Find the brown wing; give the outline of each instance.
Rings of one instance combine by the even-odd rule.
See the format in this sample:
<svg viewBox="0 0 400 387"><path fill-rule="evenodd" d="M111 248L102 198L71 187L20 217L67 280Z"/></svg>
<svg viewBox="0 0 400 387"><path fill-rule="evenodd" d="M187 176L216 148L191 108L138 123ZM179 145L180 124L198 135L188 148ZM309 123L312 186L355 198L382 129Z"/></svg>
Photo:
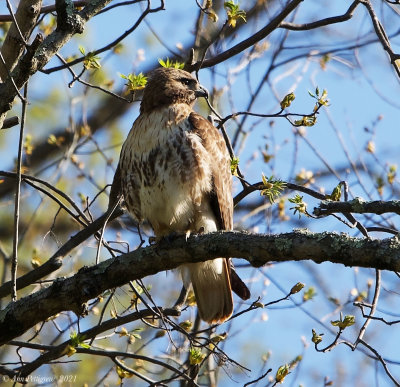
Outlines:
<svg viewBox="0 0 400 387"><path fill-rule="evenodd" d="M208 120L193 111L189 116L189 120L193 129L202 140L203 145L212 157L212 170L213 188L210 194L210 203L219 225L219 229L224 230L233 230L233 209L232 186L232 177L230 167L230 157L224 140L222 136L218 131ZM232 289L238 296L245 300L250 299L250 291L237 274L234 269L230 258L228 264Z"/></svg>
<svg viewBox="0 0 400 387"><path fill-rule="evenodd" d="M121 196L122 194L121 179L121 175L120 164L118 164L113 180L111 187L109 199L108 210L109 210L114 207Z"/></svg>
<svg viewBox="0 0 400 387"><path fill-rule="evenodd" d="M230 170L230 157L223 138L216 128L207 120L203 117L193 111L188 118L193 130L201 139L203 145L212 158L212 178L213 188L210 194L210 203L219 225L219 229L224 230L232 230L233 226L233 209L232 186L232 176Z"/></svg>

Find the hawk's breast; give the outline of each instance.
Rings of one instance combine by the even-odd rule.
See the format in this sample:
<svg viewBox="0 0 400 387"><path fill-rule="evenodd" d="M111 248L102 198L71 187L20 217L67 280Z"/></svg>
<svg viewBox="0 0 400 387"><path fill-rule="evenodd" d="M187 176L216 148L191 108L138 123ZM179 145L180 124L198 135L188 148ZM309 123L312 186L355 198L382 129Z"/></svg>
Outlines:
<svg viewBox="0 0 400 387"><path fill-rule="evenodd" d="M156 234L167 234L172 231L183 232L187 231L201 205L204 194L211 190L211 163L210 156L204 147L199 136L191 130L191 126L187 118L176 120L170 111L161 110L139 116L130 132L121 152L121 170L125 200L128 209L139 221L145 219L150 222Z"/></svg>

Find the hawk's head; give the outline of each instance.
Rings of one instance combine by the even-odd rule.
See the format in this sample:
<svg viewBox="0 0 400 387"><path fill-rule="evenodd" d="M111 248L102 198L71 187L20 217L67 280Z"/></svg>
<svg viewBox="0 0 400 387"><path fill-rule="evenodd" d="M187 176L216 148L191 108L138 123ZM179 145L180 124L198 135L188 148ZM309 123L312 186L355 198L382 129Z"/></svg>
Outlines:
<svg viewBox="0 0 400 387"><path fill-rule="evenodd" d="M145 88L141 105L141 112L151 111L160 107L177 103L185 103L192 107L197 97L207 97L207 92L190 73L183 70L172 68L166 68L162 67L154 70L149 74L147 84Z"/></svg>

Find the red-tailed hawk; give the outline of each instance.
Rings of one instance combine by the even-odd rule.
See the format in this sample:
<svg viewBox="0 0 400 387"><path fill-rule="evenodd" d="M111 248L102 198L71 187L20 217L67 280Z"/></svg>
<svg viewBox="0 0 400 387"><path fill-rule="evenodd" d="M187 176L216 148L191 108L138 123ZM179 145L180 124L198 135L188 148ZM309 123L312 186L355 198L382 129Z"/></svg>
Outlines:
<svg viewBox="0 0 400 387"><path fill-rule="evenodd" d="M232 230L233 222L232 179L230 169L230 159L223 138L215 127L207 120L192 110L197 97L207 95L205 89L186 71L169 68L159 68L150 73L141 104L139 116L136 120L122 148L118 169L118 175L127 209L138 221L146 220L151 224L157 239L173 233L185 234L221 230ZM232 270L228 259L219 258L202 263L186 264L181 267L182 278L186 289L192 283L201 318L209 323L222 322L229 318L233 312L232 287L244 300L250 297L248 289Z"/></svg>

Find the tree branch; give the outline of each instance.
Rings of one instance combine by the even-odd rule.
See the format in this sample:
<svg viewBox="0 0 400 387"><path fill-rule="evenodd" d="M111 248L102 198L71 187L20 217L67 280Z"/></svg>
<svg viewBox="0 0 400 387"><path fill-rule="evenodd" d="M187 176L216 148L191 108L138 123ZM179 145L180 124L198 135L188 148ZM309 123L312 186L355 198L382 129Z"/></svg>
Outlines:
<svg viewBox="0 0 400 387"><path fill-rule="evenodd" d="M12 71L18 60L22 54L28 40L36 24L40 11L42 0L21 0L15 15L9 15L9 16L13 22L8 32L1 49L1 54L3 55L5 62L5 66L0 66L0 77L4 82L8 75L8 71Z"/></svg>
<svg viewBox="0 0 400 387"><path fill-rule="evenodd" d="M314 208L313 214L317 216L324 216L329 215L335 213L372 213L378 215L386 213L395 213L400 215L400 200L382 201L365 201L361 198L357 197L354 199L346 202L330 201L322 201L318 207Z"/></svg>
<svg viewBox="0 0 400 387"><path fill-rule="evenodd" d="M71 250L90 237L103 227L104 223L109 216L109 222L119 216L124 212L118 207L111 215L107 212L90 224L85 228L77 233L72 237L62 246L43 264L20 277L16 281L16 289L18 290L27 286L45 277L61 268L63 259ZM12 282L8 281L3 284L0 288L0 298L7 296L11 292Z"/></svg>
<svg viewBox="0 0 400 387"><path fill-rule="evenodd" d="M56 6L54 5L47 5L49 6L44 6L40 8L40 14L45 14L56 11ZM13 21L13 19L11 15L3 14L5 15L0 15L0 23L3 23ZM73 3L75 7L81 7L86 6L89 0L74 0Z"/></svg>
<svg viewBox="0 0 400 387"><path fill-rule="evenodd" d="M92 0L81 12L75 12L71 1L56 0L57 12L67 15L67 20L58 19L60 23L54 31L36 46L36 45L23 56L21 58L11 73L11 77L8 77L0 86L0 114L2 114L4 120L4 114L11 109L12 103L20 88L24 85L31 76L46 65L50 60L71 38L75 33L82 33L86 22L108 4L112 0ZM41 11L39 7L38 13Z"/></svg>
<svg viewBox="0 0 400 387"><path fill-rule="evenodd" d="M350 6L346 12L342 15L325 18L314 22L299 24L287 22L282 22L279 26L279 28L282 28L295 31L304 31L322 27L325 26L346 21L351 19L357 6L360 4L360 0L355 0Z"/></svg>
<svg viewBox="0 0 400 387"><path fill-rule="evenodd" d="M31 362L18 368L18 375L22 377L26 377L43 365L64 355L66 351L67 346L71 344L71 340L66 340L66 341L56 346L44 346L33 343L29 343L16 341L11 341L8 345L18 346L42 350L46 350L47 352L39 356L38 358ZM145 310L134 312L122 317L119 316L106 321L101 324L88 329L87 331L80 332L80 336L87 340L95 337L101 333L131 322L150 317L155 318L160 317L155 314L155 312L149 309L145 309ZM158 308L163 315L164 316L178 316L179 312L174 309L166 309Z"/></svg>
<svg viewBox="0 0 400 387"><path fill-rule="evenodd" d="M198 61L187 66L186 70L190 72L197 70L201 67L201 68L205 68L212 67L240 53L258 42L263 39L276 29L284 19L286 17L304 0L293 0L292 2L288 3L286 7L269 23L263 28L259 31L247 39L239 43L233 47L219 54L212 58L207 59L203 61Z"/></svg>
<svg viewBox="0 0 400 387"><path fill-rule="evenodd" d="M271 261L287 261L312 260L317 263L330 262L351 266L358 266L393 271L400 271L400 243L397 238L374 240L350 237L344 234L328 233L313 233L304 230L278 235L249 234L244 232L220 232L191 236L186 242L184 237L180 237L171 242L167 241L107 260L91 267L83 267L74 276L64 279L59 278L50 286L10 304L0 312L0 345L22 334L37 323L63 311L72 311L79 315L85 314L85 303L108 289L124 285L130 281L153 275L161 271L173 269L187 262L200 262L219 257L238 257L246 259L252 266L259 267Z"/></svg>

